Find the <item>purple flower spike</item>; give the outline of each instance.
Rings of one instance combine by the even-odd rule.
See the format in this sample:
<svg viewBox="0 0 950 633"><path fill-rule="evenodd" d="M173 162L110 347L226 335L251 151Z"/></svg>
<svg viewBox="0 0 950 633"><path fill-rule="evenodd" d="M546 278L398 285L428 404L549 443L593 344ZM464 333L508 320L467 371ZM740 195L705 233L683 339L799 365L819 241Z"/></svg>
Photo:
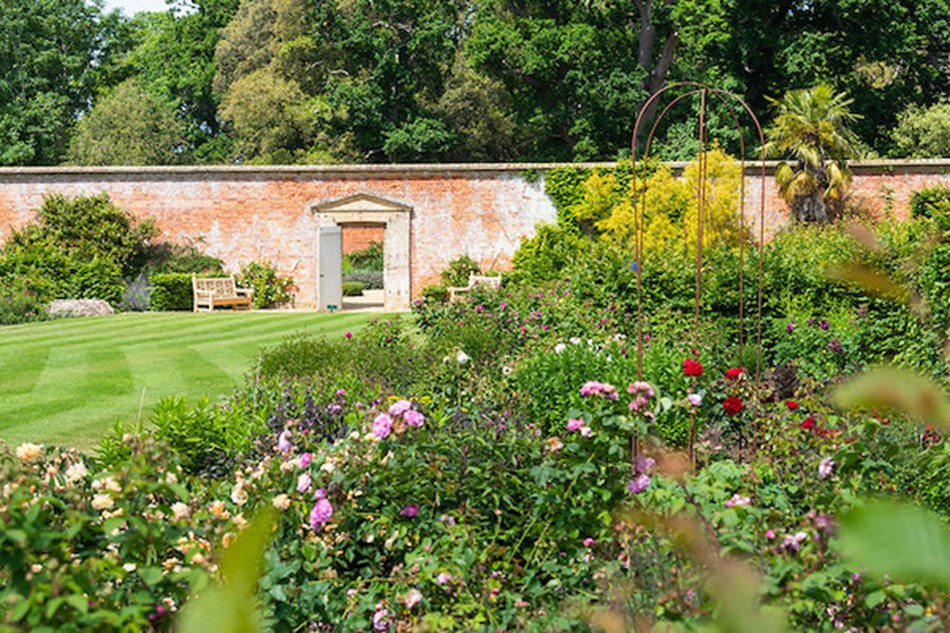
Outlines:
<svg viewBox="0 0 950 633"><path fill-rule="evenodd" d="M410 504L403 508L400 512L400 516L408 518L412 518L418 515L419 510L419 506L415 504Z"/></svg>

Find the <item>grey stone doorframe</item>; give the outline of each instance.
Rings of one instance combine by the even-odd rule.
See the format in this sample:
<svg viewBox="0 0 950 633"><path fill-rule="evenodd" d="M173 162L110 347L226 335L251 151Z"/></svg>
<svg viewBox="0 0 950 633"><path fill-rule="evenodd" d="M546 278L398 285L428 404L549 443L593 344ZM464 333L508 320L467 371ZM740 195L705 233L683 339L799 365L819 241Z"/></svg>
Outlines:
<svg viewBox="0 0 950 633"><path fill-rule="evenodd" d="M411 290L410 228L412 208L406 205L367 194L358 194L316 205L312 209L315 215L316 233L314 237L316 252L315 262L319 268L320 256L318 235L320 226L343 226L349 224L375 224L384 225L384 309L388 311L408 310L410 306ZM315 274L317 306L323 305L319 292L319 270Z"/></svg>

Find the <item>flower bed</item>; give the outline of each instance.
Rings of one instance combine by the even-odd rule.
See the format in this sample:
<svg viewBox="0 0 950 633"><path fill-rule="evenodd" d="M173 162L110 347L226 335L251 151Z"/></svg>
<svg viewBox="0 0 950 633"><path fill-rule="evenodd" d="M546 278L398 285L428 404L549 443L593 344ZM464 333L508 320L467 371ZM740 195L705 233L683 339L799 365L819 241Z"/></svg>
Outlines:
<svg viewBox="0 0 950 633"><path fill-rule="evenodd" d="M737 362L736 330L706 312L696 332L692 315L657 306L645 316L642 381L637 379L636 330L625 294L592 294L564 281L547 286L476 289L465 300L450 304L423 301L417 308L418 330L404 320L382 321L332 340L298 337L265 352L251 381L220 405L168 402L158 410L151 430L121 428L104 440L96 457L26 444L0 454L3 488L0 510L0 625L13 628L169 630L184 624L178 610L221 576L222 558L252 519L267 509L275 514L256 592L263 627L279 631L536 630L605 630L646 625L758 630L906 629L937 630L948 623L945 576L915 572L885 576L848 546L849 514L880 492L911 497L945 519L950 516L947 444L935 428L920 427L899 415L834 407L831 386L864 362L859 342L873 333L857 314L867 297L849 307L856 318L808 316L795 306L775 319L763 353L770 365L758 381L750 353Z"/></svg>

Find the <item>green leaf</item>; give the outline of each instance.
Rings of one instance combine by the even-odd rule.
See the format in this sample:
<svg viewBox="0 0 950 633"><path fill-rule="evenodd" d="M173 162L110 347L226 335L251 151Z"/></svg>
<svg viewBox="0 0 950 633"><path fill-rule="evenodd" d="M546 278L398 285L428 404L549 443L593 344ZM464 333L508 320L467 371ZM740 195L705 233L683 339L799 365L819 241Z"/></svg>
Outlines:
<svg viewBox="0 0 950 633"><path fill-rule="evenodd" d="M897 579L935 584L950 589L950 530L933 514L913 505L888 501L872 501L842 518L839 545L842 552L853 563L874 575L881 576L887 574Z"/></svg>
<svg viewBox="0 0 950 633"><path fill-rule="evenodd" d="M868 608L872 609L876 607L882 603L886 599L886 595L882 590L878 590L869 594L865 599L865 604Z"/></svg>
<svg viewBox="0 0 950 633"><path fill-rule="evenodd" d="M137 572L144 582L150 587L158 584L163 578L163 574L161 569L156 567L144 567L138 569Z"/></svg>
<svg viewBox="0 0 950 633"><path fill-rule="evenodd" d="M29 612L31 605L27 599L21 597L9 613L9 617L12 622L17 622L23 618Z"/></svg>
<svg viewBox="0 0 950 633"><path fill-rule="evenodd" d="M256 608L256 588L263 565L264 553L274 522L274 511L268 508L261 512L222 554L220 566L224 580L222 585L210 588L202 593L185 607L181 616L181 633L256 633L260 628L260 618Z"/></svg>
<svg viewBox="0 0 950 633"><path fill-rule="evenodd" d="M74 594L65 598L66 602L81 614L87 614L89 606L88 598L80 594Z"/></svg>
<svg viewBox="0 0 950 633"><path fill-rule="evenodd" d="M6 531L6 537L20 547L24 547L27 543L28 537L25 531L17 529L11 529Z"/></svg>

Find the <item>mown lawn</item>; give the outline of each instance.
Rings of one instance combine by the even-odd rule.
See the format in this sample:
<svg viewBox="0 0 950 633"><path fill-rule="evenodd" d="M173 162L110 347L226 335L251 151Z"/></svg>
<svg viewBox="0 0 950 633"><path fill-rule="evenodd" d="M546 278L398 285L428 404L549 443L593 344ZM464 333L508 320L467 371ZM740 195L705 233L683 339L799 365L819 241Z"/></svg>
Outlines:
<svg viewBox="0 0 950 633"><path fill-rule="evenodd" d="M275 343L296 332L333 337L361 327L373 316L365 313L332 314L275 312L232 313L223 312L211 314L175 313L124 314L106 317L80 318L0 328L0 439L14 445L25 441L91 448L118 420L129 421L147 417L160 398L173 395L194 399L205 396L215 399L241 383L245 375L252 372L260 348Z"/></svg>

